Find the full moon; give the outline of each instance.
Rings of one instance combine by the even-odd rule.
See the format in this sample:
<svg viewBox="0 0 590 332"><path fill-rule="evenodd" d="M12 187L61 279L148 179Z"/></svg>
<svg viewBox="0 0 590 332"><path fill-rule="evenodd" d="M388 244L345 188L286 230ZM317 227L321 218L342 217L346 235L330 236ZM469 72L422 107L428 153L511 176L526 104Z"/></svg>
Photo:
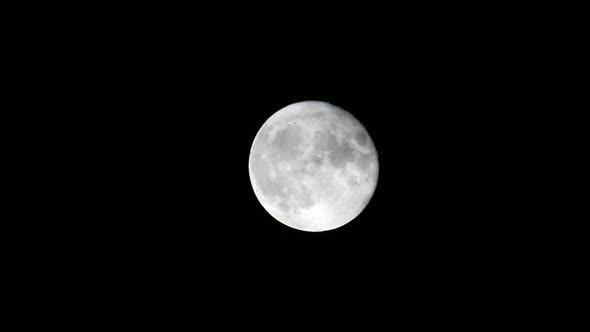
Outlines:
<svg viewBox="0 0 590 332"><path fill-rule="evenodd" d="M343 226L358 216L368 204L375 190L378 177L378 160L377 153L371 138L363 125L347 111L325 102L313 101L306 101L289 105L274 113L263 125L255 137L249 156L249 176L256 197L267 212L278 221L290 227L304 231L317 232L330 230Z"/></svg>

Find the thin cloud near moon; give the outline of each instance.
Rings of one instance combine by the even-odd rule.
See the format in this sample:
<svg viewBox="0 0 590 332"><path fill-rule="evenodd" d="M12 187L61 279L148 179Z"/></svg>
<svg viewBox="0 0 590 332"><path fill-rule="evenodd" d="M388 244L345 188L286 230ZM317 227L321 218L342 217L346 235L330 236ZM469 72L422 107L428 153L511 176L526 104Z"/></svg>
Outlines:
<svg viewBox="0 0 590 332"><path fill-rule="evenodd" d="M372 139L362 124L348 112L328 103L316 101L306 101L289 105L278 111L267 120L258 132L251 147L249 162L249 175L256 197L268 213L283 224L302 231L326 231L340 227L357 217L364 209L370 200L376 187L378 176L378 158Z"/></svg>

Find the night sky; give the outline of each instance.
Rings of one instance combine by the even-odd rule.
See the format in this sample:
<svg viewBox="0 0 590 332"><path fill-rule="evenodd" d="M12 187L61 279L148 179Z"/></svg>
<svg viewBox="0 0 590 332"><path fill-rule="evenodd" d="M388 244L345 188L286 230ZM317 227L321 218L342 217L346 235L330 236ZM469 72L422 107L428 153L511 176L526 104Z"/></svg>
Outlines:
<svg viewBox="0 0 590 332"><path fill-rule="evenodd" d="M541 208L529 192L542 189L536 158L552 142L541 125L566 92L547 88L568 67L549 67L543 56L570 44L555 31L576 30L576 21L558 22L543 14L529 22L519 18L503 21L464 16L410 17L387 7L370 9L351 6L309 9L285 6L228 5L158 6L149 2L123 8L116 4L52 9L61 16L77 10L73 25L64 24L58 39L65 45L65 67L52 69L66 115L47 116L60 123L54 139L39 143L43 167L40 196L50 197L40 209L45 217L43 250L36 253L39 263L31 305L44 313L36 318L46 327L76 326L83 330L112 327L153 328L179 326L193 329L249 327L331 329L345 327L363 331L409 328L424 331L446 328L479 331L484 327L523 331L544 316L546 326L566 327L569 312L525 287L526 264L544 258L530 255L539 221L529 211ZM308 233L290 229L272 218L257 201L248 178L248 156L255 134L269 116L286 105L303 100L323 100L348 110L368 129L379 155L380 171L376 192L364 212L346 226L328 232Z"/></svg>

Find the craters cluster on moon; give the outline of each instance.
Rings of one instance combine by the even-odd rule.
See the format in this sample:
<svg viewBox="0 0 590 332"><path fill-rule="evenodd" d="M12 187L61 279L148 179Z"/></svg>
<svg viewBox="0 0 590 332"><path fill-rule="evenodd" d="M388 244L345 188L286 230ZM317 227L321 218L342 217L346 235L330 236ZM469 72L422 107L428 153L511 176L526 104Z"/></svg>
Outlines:
<svg viewBox="0 0 590 332"><path fill-rule="evenodd" d="M258 132L251 147L249 162L249 175L256 196L266 211L279 221L288 226L303 231L324 231L337 228L351 221L361 213L373 195L378 179L378 164L377 153L370 137L363 125L348 112L331 104L315 101L307 101L289 105L275 113L266 121Z"/></svg>

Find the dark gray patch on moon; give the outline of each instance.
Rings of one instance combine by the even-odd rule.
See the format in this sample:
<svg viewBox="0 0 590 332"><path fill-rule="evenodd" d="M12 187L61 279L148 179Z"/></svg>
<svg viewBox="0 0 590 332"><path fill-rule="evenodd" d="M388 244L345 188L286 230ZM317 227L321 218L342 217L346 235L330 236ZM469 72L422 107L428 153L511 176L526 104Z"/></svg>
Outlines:
<svg viewBox="0 0 590 332"><path fill-rule="evenodd" d="M337 168L341 168L345 166L349 162L354 161L354 154L355 150L352 148L350 146L347 142L344 142L338 146L335 150L332 150L329 156L331 163Z"/></svg>
<svg viewBox="0 0 590 332"><path fill-rule="evenodd" d="M328 152L336 147L337 147L337 141L335 136L330 133L326 131L318 131L314 133L314 147L315 151L322 152Z"/></svg>
<svg viewBox="0 0 590 332"><path fill-rule="evenodd" d="M334 167L339 168L344 167L349 162L354 161L354 154L355 150L350 146L348 142L339 142L337 138L332 133L325 131L319 131L314 134L314 144L317 151L326 153L330 161Z"/></svg>
<svg viewBox="0 0 590 332"><path fill-rule="evenodd" d="M364 171L368 170L374 158L373 158L371 154L362 153L358 153L357 155L356 162L359 168Z"/></svg>
<svg viewBox="0 0 590 332"><path fill-rule="evenodd" d="M359 146L364 146L367 144L368 140L368 135L360 131L357 131L355 135L355 140Z"/></svg>
<svg viewBox="0 0 590 332"><path fill-rule="evenodd" d="M301 128L297 125L289 125L279 130L278 130L272 143L271 143L275 150L278 156L282 159L294 159L300 156L303 152L297 149L302 140Z"/></svg>

